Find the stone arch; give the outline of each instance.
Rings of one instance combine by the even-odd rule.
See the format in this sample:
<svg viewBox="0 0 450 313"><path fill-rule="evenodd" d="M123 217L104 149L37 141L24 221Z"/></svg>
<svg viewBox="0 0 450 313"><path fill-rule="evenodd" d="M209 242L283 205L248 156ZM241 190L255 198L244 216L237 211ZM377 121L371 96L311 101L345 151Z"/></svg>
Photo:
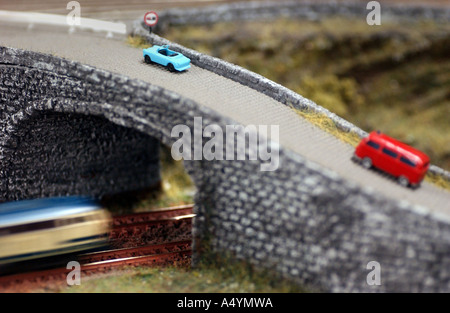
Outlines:
<svg viewBox="0 0 450 313"><path fill-rule="evenodd" d="M169 147L173 141L170 137L170 125L187 124L187 116L194 114L192 110L184 111L186 107L197 107L194 103L173 93L158 87L131 80L121 75L117 75L65 60L49 56L22 51L8 48L11 63L7 62L1 66L4 77L1 84L9 91L2 94L2 101L5 105L5 110L0 109L5 118L0 122L0 126L6 131L1 134L2 169L0 169L0 197L7 200L21 196L27 197L25 190L18 192L16 196L5 197L5 193L11 193L11 169L9 165L17 154L18 138L23 137L26 123L30 121L37 121L36 115L55 114L63 114L83 116L85 120L89 120L101 118L118 127L133 129L137 132L147 134ZM41 195L48 195L53 192L45 191ZM29 196L36 195L37 191L33 191ZM15 52L21 55L17 59Z"/></svg>

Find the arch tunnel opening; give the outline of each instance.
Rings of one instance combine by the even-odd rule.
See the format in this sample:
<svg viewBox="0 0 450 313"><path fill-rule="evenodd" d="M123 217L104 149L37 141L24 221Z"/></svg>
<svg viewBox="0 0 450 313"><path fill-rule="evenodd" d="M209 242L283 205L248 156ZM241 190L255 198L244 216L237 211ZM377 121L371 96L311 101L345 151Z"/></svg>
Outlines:
<svg viewBox="0 0 450 313"><path fill-rule="evenodd" d="M103 117L73 113L34 110L32 114L16 125L14 136L10 143L11 147L6 166L7 188L1 201L10 201L54 196L85 195L99 198L106 207L117 214L175 205L193 203L194 186L181 161L175 161L171 156L169 148L147 134L131 128L115 124Z"/></svg>

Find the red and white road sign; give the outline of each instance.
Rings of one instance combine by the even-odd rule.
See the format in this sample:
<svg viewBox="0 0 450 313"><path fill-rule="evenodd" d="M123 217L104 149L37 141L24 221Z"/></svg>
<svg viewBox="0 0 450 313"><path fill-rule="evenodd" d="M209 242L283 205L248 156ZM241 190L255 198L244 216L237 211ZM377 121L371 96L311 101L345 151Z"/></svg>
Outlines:
<svg viewBox="0 0 450 313"><path fill-rule="evenodd" d="M156 12L152 11L148 12L144 15L144 23L149 26L151 27L156 25L158 21L158 16Z"/></svg>

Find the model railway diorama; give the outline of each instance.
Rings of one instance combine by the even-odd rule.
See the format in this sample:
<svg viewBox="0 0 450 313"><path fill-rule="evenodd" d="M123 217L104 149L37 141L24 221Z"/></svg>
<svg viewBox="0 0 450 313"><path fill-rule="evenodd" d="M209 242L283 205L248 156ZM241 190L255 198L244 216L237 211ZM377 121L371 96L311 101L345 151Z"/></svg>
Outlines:
<svg viewBox="0 0 450 313"><path fill-rule="evenodd" d="M393 4L359 1L223 1L219 4L175 1L184 8L174 8L174 3L151 2L155 7L149 13L148 3L119 4L111 3L107 12L101 0L86 4L71 1L72 9L51 4L39 4L29 1L0 5L0 291L32 291L65 281L72 269L65 264L77 264L82 275L114 273L120 269L136 270L130 279L156 277L141 271L148 268L193 273L189 279L202 278L201 287L232 271L224 267L243 263L251 278L261 272L272 280L309 291L340 292L449 292L450 202L448 91L448 3L418 6L398 0ZM261 289L253 283L233 283L216 283L218 293L250 286L250 292L272 292L271 283ZM404 27L394 21L371 19L379 13L408 20L412 24ZM430 18L426 27L416 21ZM164 288L175 288L170 281ZM407 29L415 26L413 36ZM215 264L215 272L206 278Z"/></svg>

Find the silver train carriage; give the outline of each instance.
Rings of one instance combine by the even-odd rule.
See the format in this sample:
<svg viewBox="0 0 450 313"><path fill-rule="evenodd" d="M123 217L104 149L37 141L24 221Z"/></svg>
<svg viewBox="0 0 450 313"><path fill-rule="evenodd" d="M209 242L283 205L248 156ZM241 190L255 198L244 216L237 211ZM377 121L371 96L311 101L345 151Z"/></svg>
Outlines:
<svg viewBox="0 0 450 313"><path fill-rule="evenodd" d="M31 200L24 200L0 204L0 265L64 254L79 252L107 246L108 237L111 226L111 216L107 210L103 208L93 198L77 196L59 197Z"/></svg>

